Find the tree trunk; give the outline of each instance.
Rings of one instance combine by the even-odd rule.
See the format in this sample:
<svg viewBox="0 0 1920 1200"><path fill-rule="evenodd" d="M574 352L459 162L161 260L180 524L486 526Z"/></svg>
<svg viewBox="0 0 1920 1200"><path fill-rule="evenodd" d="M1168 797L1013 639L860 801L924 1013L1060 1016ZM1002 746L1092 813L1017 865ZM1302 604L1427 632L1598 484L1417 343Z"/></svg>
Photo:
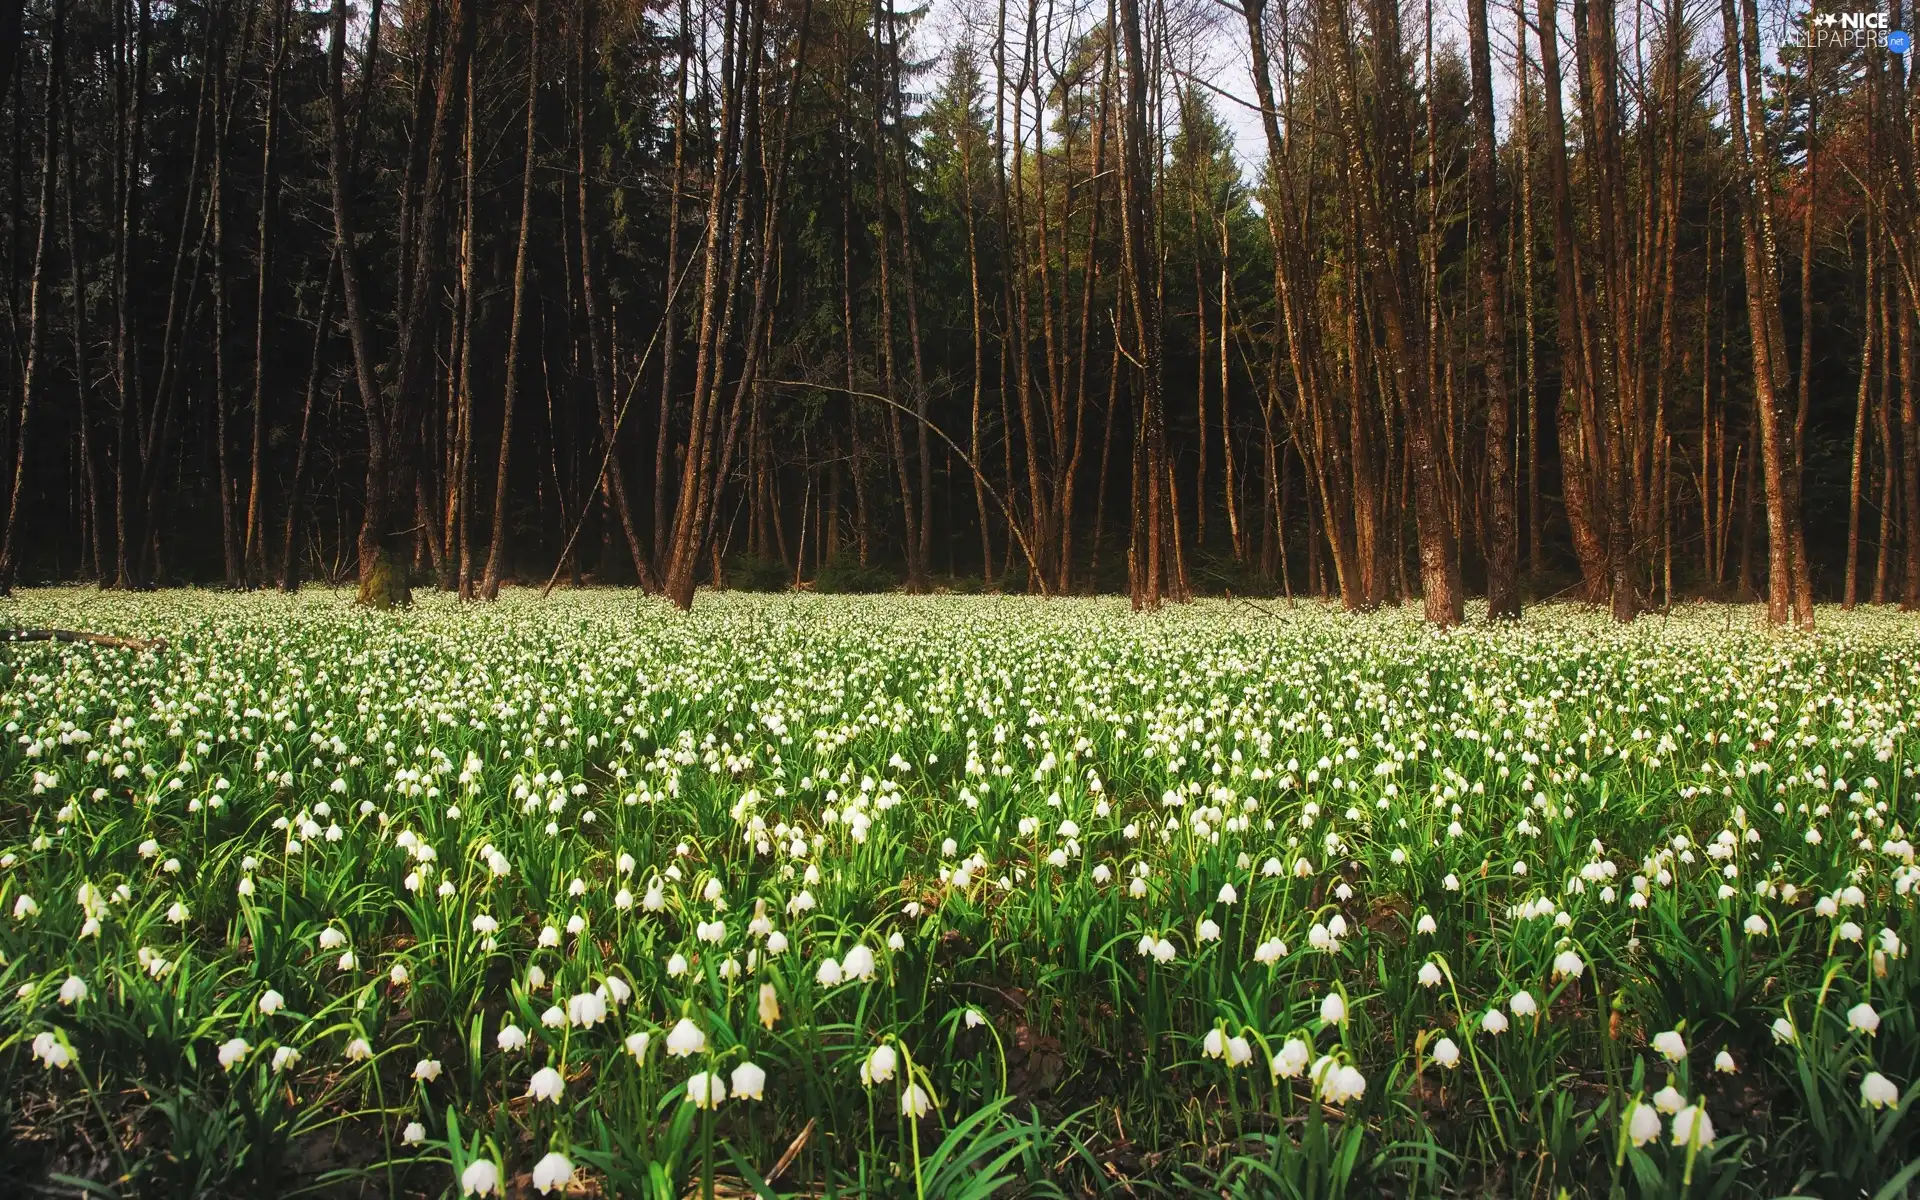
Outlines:
<svg viewBox="0 0 1920 1200"><path fill-rule="evenodd" d="M1488 614L1490 619L1516 618L1521 614L1518 581L1518 536L1515 518L1510 436L1511 408L1505 377L1506 357L1504 271L1505 217L1498 190L1497 157L1486 0L1468 0L1472 107L1475 137L1470 166L1474 198L1475 224L1479 237L1482 330L1481 363L1488 405L1486 440L1491 513L1486 549Z"/></svg>

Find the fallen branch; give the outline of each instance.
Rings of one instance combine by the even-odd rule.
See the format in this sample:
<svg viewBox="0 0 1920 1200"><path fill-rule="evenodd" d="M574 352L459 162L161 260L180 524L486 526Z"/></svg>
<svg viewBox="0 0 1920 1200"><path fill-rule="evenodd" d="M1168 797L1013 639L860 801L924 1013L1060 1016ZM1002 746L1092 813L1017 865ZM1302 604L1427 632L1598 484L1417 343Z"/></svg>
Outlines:
<svg viewBox="0 0 1920 1200"><path fill-rule="evenodd" d="M0 629L0 643L19 642L58 642L72 644L85 644L142 651L165 651L169 645L164 637L141 639L89 632L58 629Z"/></svg>

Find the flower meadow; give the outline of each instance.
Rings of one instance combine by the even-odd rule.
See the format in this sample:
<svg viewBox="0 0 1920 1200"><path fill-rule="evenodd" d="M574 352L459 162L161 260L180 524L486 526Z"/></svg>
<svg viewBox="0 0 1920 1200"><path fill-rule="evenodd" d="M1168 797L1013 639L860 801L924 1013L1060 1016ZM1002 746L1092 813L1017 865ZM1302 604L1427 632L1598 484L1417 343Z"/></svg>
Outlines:
<svg viewBox="0 0 1920 1200"><path fill-rule="evenodd" d="M1577 607L1542 607L1515 626L1432 631L1410 609L1355 617L1310 605L1197 604L1144 617L1098 600L705 595L690 616L632 593L514 594L483 608L430 596L405 613L364 613L342 595L110 594L34 592L9 605L8 623L165 636L162 651L37 644L0 648L0 1044L7 1131L0 1175L86 1195L780 1196L1339 1195L1906 1196L1920 1175L1914 832L1920 739L1920 621L1887 613L1822 613L1817 638L1761 632L1751 611L1701 607L1619 628Z"/></svg>

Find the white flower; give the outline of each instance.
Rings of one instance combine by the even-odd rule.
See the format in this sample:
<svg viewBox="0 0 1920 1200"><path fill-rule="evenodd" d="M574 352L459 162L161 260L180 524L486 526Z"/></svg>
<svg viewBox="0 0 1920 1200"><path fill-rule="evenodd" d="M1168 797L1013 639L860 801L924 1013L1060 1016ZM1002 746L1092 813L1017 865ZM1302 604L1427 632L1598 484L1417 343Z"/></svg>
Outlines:
<svg viewBox="0 0 1920 1200"><path fill-rule="evenodd" d="M1209 1029L1203 1040L1203 1053L1210 1058L1223 1058L1225 1053L1225 1034L1218 1028Z"/></svg>
<svg viewBox="0 0 1920 1200"><path fill-rule="evenodd" d="M1219 939L1221 931L1219 925L1209 918L1200 921L1196 930L1196 940L1202 942L1215 941Z"/></svg>
<svg viewBox="0 0 1920 1200"><path fill-rule="evenodd" d="M1437 932L1437 922L1431 914L1423 914L1416 923L1416 932L1420 934L1431 935Z"/></svg>
<svg viewBox="0 0 1920 1200"><path fill-rule="evenodd" d="M650 1034L644 1031L629 1034L624 1041L625 1048L634 1058L638 1062L644 1060L650 1041Z"/></svg>
<svg viewBox="0 0 1920 1200"><path fill-rule="evenodd" d="M868 982L874 978L877 968L874 952L863 944L856 944L844 957L841 967L846 977Z"/></svg>
<svg viewBox="0 0 1920 1200"><path fill-rule="evenodd" d="M1797 1032L1790 1021L1785 1017L1779 1017L1772 1023L1772 1033L1774 1040L1777 1044L1789 1044L1797 1041Z"/></svg>
<svg viewBox="0 0 1920 1200"><path fill-rule="evenodd" d="M1766 935L1768 931L1768 924L1764 917L1758 914L1752 914L1747 917L1742 926L1749 936L1758 937Z"/></svg>
<svg viewBox="0 0 1920 1200"><path fill-rule="evenodd" d="M1628 1126L1629 1135L1635 1146L1644 1146L1659 1135L1661 1124L1659 1111L1640 1102L1636 1099L1633 1103Z"/></svg>
<svg viewBox="0 0 1920 1200"><path fill-rule="evenodd" d="M276 990L270 989L262 995L258 1003L258 1009L264 1015L270 1016L284 1008L286 999Z"/></svg>
<svg viewBox="0 0 1920 1200"><path fill-rule="evenodd" d="M496 1038L496 1043L499 1049L505 1052L513 1052L523 1049L527 1043L527 1036L525 1032L513 1024L507 1024L498 1031Z"/></svg>
<svg viewBox="0 0 1920 1200"><path fill-rule="evenodd" d="M717 1074L702 1072L689 1077L686 1084L685 1100L699 1109L713 1109L726 1099L726 1085Z"/></svg>
<svg viewBox="0 0 1920 1200"><path fill-rule="evenodd" d="M373 1056L373 1050L368 1040L363 1037L357 1037L350 1040L345 1047L344 1056L350 1062L361 1062L370 1060Z"/></svg>
<svg viewBox="0 0 1920 1200"><path fill-rule="evenodd" d="M568 1019L566 1012L556 1004L549 1007L542 1013L542 1023L546 1028L559 1029L567 1025Z"/></svg>
<svg viewBox="0 0 1920 1200"><path fill-rule="evenodd" d="M1429 988L1437 987L1443 981L1443 975L1438 965L1431 961L1422 964L1418 973L1418 981L1421 986Z"/></svg>
<svg viewBox="0 0 1920 1200"><path fill-rule="evenodd" d="M402 1134L403 1145L419 1145L425 1142L426 1132L424 1125L417 1121L407 1123Z"/></svg>
<svg viewBox="0 0 1920 1200"><path fill-rule="evenodd" d="M32 1058L42 1061L48 1070L64 1069L71 1065L72 1057L68 1046L51 1031L44 1031L36 1036L32 1044Z"/></svg>
<svg viewBox="0 0 1920 1200"><path fill-rule="evenodd" d="M1656 1109L1663 1113L1671 1114L1676 1113L1685 1106L1685 1098L1678 1090L1669 1084L1654 1095L1653 1102Z"/></svg>
<svg viewBox="0 0 1920 1200"><path fill-rule="evenodd" d="M898 1063L898 1054L890 1045L882 1044L874 1048L862 1064L860 1070L862 1084L869 1087L893 1079Z"/></svg>
<svg viewBox="0 0 1920 1200"><path fill-rule="evenodd" d="M344 932L332 927L328 927L320 932L317 939L319 949L323 951L329 951L341 948L347 944L347 938Z"/></svg>
<svg viewBox="0 0 1920 1200"><path fill-rule="evenodd" d="M764 1028L772 1029L779 1020L781 1015L777 992L773 985L764 983L759 987L757 1007L758 1017Z"/></svg>
<svg viewBox="0 0 1920 1200"><path fill-rule="evenodd" d="M237 1037L229 1040L219 1047L217 1057L222 1068L230 1071L244 1059L250 1048L247 1042Z"/></svg>
<svg viewBox="0 0 1920 1200"><path fill-rule="evenodd" d="M833 987L843 982L845 977L839 962L831 958L824 959L817 969L815 977L818 984L823 987Z"/></svg>
<svg viewBox="0 0 1920 1200"><path fill-rule="evenodd" d="M901 1115L916 1119L923 1117L931 1110L931 1100L927 1092L916 1083L909 1086L901 1094L899 1107Z"/></svg>
<svg viewBox="0 0 1920 1200"><path fill-rule="evenodd" d="M1328 1025L1338 1025L1345 1024L1347 1017L1347 1010L1344 998L1337 992L1331 992L1322 999L1320 1007L1320 1019Z"/></svg>
<svg viewBox="0 0 1920 1200"><path fill-rule="evenodd" d="M1434 1045L1432 1052L1433 1061L1441 1067L1449 1069L1457 1067L1461 1056L1459 1047L1450 1037L1442 1036Z"/></svg>
<svg viewBox="0 0 1920 1200"><path fill-rule="evenodd" d="M1310 1055L1310 1051L1306 1043L1298 1038L1289 1038L1283 1045L1280 1052L1272 1058L1271 1071L1275 1078L1298 1078L1306 1068Z"/></svg>
<svg viewBox="0 0 1920 1200"><path fill-rule="evenodd" d="M1727 1049L1722 1049L1717 1053L1714 1063L1714 1067L1717 1072L1730 1074L1737 1073L1737 1065L1731 1053Z"/></svg>
<svg viewBox="0 0 1920 1200"><path fill-rule="evenodd" d="M1847 1010L1848 1025L1853 1029L1867 1034L1871 1036L1875 1035L1880 1023L1880 1017L1870 1004L1862 1002Z"/></svg>
<svg viewBox="0 0 1920 1200"><path fill-rule="evenodd" d="M686 974L690 965L684 954L677 952L669 957L666 969L670 978L677 978Z"/></svg>
<svg viewBox="0 0 1920 1200"><path fill-rule="evenodd" d="M590 1028L606 1018L608 1007L606 1000L594 993L582 993L572 996L568 1001L568 1020L570 1024L583 1028Z"/></svg>
<svg viewBox="0 0 1920 1200"><path fill-rule="evenodd" d="M392 985L396 987L404 986L409 980L410 976L407 967L402 963L395 962L389 973L389 978Z"/></svg>
<svg viewBox="0 0 1920 1200"><path fill-rule="evenodd" d="M1898 1087L1878 1071L1872 1071L1862 1080L1860 1092L1863 1103L1877 1109L1898 1104L1900 1096Z"/></svg>
<svg viewBox="0 0 1920 1200"><path fill-rule="evenodd" d="M1507 1031L1509 1024L1507 1017L1498 1008L1486 1010L1481 1019L1480 1024L1483 1031L1489 1034L1498 1035Z"/></svg>
<svg viewBox="0 0 1920 1200"><path fill-rule="evenodd" d="M1552 967L1552 978L1557 979L1565 977L1578 979L1584 974L1585 963L1577 953L1571 950L1563 950L1556 955Z"/></svg>
<svg viewBox="0 0 1920 1200"><path fill-rule="evenodd" d="M438 1060L430 1059L422 1059L417 1062L413 1072L413 1079L423 1082L431 1082L438 1079L442 1072L442 1065Z"/></svg>
<svg viewBox="0 0 1920 1200"><path fill-rule="evenodd" d="M766 950L769 957L777 956L785 952L789 945L788 939L783 932L776 930L767 937Z"/></svg>
<svg viewBox="0 0 1920 1200"><path fill-rule="evenodd" d="M86 998L88 991L86 983L76 975L69 975L62 984L58 994L59 1002L63 1005L71 1005Z"/></svg>
<svg viewBox="0 0 1920 1200"><path fill-rule="evenodd" d="M484 1196L499 1193L500 1170L492 1160L480 1159L468 1164L461 1174L462 1195Z"/></svg>
<svg viewBox="0 0 1920 1200"><path fill-rule="evenodd" d="M271 1061L271 1069L276 1073L281 1073L298 1063L301 1057L299 1051L292 1047L284 1045L276 1048Z"/></svg>
<svg viewBox="0 0 1920 1200"><path fill-rule="evenodd" d="M1528 991L1522 990L1513 995L1509 1001L1509 1006L1514 1015L1522 1018L1534 1015L1538 1012L1538 1004Z"/></svg>
<svg viewBox="0 0 1920 1200"><path fill-rule="evenodd" d="M732 1070L730 1078L731 1090L736 1098L758 1101L765 1099L763 1093L766 1080L766 1072L757 1065L750 1062L743 1062Z"/></svg>
<svg viewBox="0 0 1920 1200"><path fill-rule="evenodd" d="M1676 1031L1669 1030L1656 1034L1652 1040L1652 1047L1670 1062L1678 1062L1687 1057L1687 1049L1681 1035Z"/></svg>
<svg viewBox="0 0 1920 1200"><path fill-rule="evenodd" d="M16 921L24 920L38 914L39 908L38 904L30 895L22 894L16 900L13 910L13 916Z"/></svg>
<svg viewBox="0 0 1920 1200"><path fill-rule="evenodd" d="M1704 1109L1698 1106L1688 1106L1674 1116L1672 1130L1672 1144L1676 1146L1694 1145L1703 1148L1713 1145L1715 1137L1713 1126Z"/></svg>
<svg viewBox="0 0 1920 1200"><path fill-rule="evenodd" d="M1229 1067L1241 1067L1251 1060L1253 1052L1249 1041L1246 1037L1237 1035L1228 1039L1226 1045L1226 1059Z"/></svg>
<svg viewBox="0 0 1920 1200"><path fill-rule="evenodd" d="M558 1103L564 1092L564 1080L556 1069L549 1067L538 1070L532 1077L526 1094L537 1101L542 1100Z"/></svg>
<svg viewBox="0 0 1920 1200"><path fill-rule="evenodd" d="M970 1029L977 1028L987 1023L987 1018L976 1008L969 1008L965 1011L963 1019L966 1028Z"/></svg>
<svg viewBox="0 0 1920 1200"><path fill-rule="evenodd" d="M708 1042L705 1033L689 1019L682 1017L669 1032L666 1041L666 1051L669 1057L686 1057L702 1053L706 1050Z"/></svg>
<svg viewBox="0 0 1920 1200"><path fill-rule="evenodd" d="M535 1188L543 1194L563 1189L573 1181L574 1166L566 1157L557 1152L549 1152L534 1165L532 1179Z"/></svg>
<svg viewBox="0 0 1920 1200"><path fill-rule="evenodd" d="M1237 891L1230 882L1222 885L1217 895L1217 903L1231 905L1237 903L1238 898Z"/></svg>

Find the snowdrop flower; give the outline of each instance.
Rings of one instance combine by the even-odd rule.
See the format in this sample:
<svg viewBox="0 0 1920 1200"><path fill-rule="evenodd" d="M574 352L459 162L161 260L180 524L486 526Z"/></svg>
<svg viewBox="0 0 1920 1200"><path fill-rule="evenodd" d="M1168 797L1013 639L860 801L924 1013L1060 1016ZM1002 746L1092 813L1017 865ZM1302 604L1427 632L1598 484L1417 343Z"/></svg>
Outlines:
<svg viewBox="0 0 1920 1200"><path fill-rule="evenodd" d="M840 963L830 957L821 962L815 973L816 982L823 987L835 987L844 981L845 976Z"/></svg>
<svg viewBox="0 0 1920 1200"><path fill-rule="evenodd" d="M354 1063L367 1061L373 1059L373 1050L368 1040L363 1037L357 1037L350 1040L345 1047L344 1055L348 1062Z"/></svg>
<svg viewBox="0 0 1920 1200"><path fill-rule="evenodd" d="M1507 1031L1509 1027L1508 1019L1498 1008L1486 1010L1481 1019L1480 1024L1483 1031L1492 1035L1498 1035Z"/></svg>
<svg viewBox="0 0 1920 1200"><path fill-rule="evenodd" d="M419 1145L424 1143L426 1135L425 1125L417 1121L407 1123L402 1134L403 1145Z"/></svg>
<svg viewBox="0 0 1920 1200"><path fill-rule="evenodd" d="M1432 1060L1443 1068L1452 1069L1457 1067L1461 1056L1459 1047L1450 1037L1442 1036L1434 1045L1432 1052Z"/></svg>
<svg viewBox="0 0 1920 1200"><path fill-rule="evenodd" d="M71 1005L86 998L88 991L86 983L76 975L69 975L60 987L58 995L59 1001L62 1005Z"/></svg>
<svg viewBox="0 0 1920 1200"><path fill-rule="evenodd" d="M582 993L572 996L568 1001L568 1020L570 1024L583 1028L590 1028L606 1018L608 1007L606 1000L594 993Z"/></svg>
<svg viewBox="0 0 1920 1200"><path fill-rule="evenodd" d="M650 1042L650 1034L644 1031L640 1031L629 1035L623 1040L625 1048L637 1062L643 1062Z"/></svg>
<svg viewBox="0 0 1920 1200"><path fill-rule="evenodd" d="M500 1193L500 1171L495 1163L486 1159L479 1159L468 1164L461 1174L462 1195L486 1196Z"/></svg>
<svg viewBox="0 0 1920 1200"><path fill-rule="evenodd" d="M347 938L344 932L332 927L328 927L320 932L317 939L319 950L324 951L329 951L341 948L347 944Z"/></svg>
<svg viewBox="0 0 1920 1200"><path fill-rule="evenodd" d="M1685 1097L1675 1088L1670 1084L1653 1095L1654 1106L1660 1113L1673 1114L1679 1112L1685 1105Z"/></svg>
<svg viewBox="0 0 1920 1200"><path fill-rule="evenodd" d="M1860 1092L1863 1103L1876 1109L1899 1104L1900 1095L1899 1088L1878 1071L1868 1072L1861 1084Z"/></svg>
<svg viewBox="0 0 1920 1200"><path fill-rule="evenodd" d="M1797 1041L1797 1032L1790 1021L1784 1017L1774 1019L1772 1026L1772 1033L1774 1040L1777 1044L1789 1044Z"/></svg>
<svg viewBox="0 0 1920 1200"><path fill-rule="evenodd" d="M1203 1053L1208 1057L1217 1059L1225 1056L1225 1035L1221 1029L1216 1027L1209 1030L1203 1040Z"/></svg>
<svg viewBox="0 0 1920 1200"><path fill-rule="evenodd" d="M1196 939L1201 942L1218 941L1221 932L1219 925L1211 919L1202 919L1196 929Z"/></svg>
<svg viewBox="0 0 1920 1200"><path fill-rule="evenodd" d="M1421 986L1429 988L1437 987L1442 981L1443 977L1441 970L1436 963L1429 961L1422 964L1418 973L1418 981Z"/></svg>
<svg viewBox="0 0 1920 1200"><path fill-rule="evenodd" d="M542 926L537 941L538 946L542 948L550 948L559 946L561 939L558 929L551 925Z"/></svg>
<svg viewBox="0 0 1920 1200"><path fill-rule="evenodd" d="M1152 954L1155 961L1162 964L1171 962L1175 959L1177 952L1175 945L1167 938L1161 937L1155 943L1152 950Z"/></svg>
<svg viewBox="0 0 1920 1200"><path fill-rule="evenodd" d="M1862 1002L1847 1010L1847 1018L1850 1028L1865 1033L1870 1036L1875 1035L1880 1023L1880 1017L1870 1004Z"/></svg>
<svg viewBox="0 0 1920 1200"><path fill-rule="evenodd" d="M1277 938L1262 941L1256 946L1254 954L1255 961L1262 965L1272 965L1278 962L1286 953L1285 943Z"/></svg>
<svg viewBox="0 0 1920 1200"><path fill-rule="evenodd" d="M1704 1109L1698 1106L1688 1106L1674 1116L1672 1130L1672 1144L1676 1146L1696 1146L1703 1148L1713 1145L1715 1137L1713 1126Z"/></svg>
<svg viewBox="0 0 1920 1200"><path fill-rule="evenodd" d="M1557 980L1564 977L1578 979L1583 975L1586 965L1578 954L1572 950L1563 950L1555 956L1552 966L1552 977Z"/></svg>
<svg viewBox="0 0 1920 1200"><path fill-rule="evenodd" d="M541 1021L546 1028L559 1029L567 1025L568 1019L566 1012L556 1004L548 1007L542 1014Z"/></svg>
<svg viewBox="0 0 1920 1200"><path fill-rule="evenodd" d="M1330 992L1321 1002L1319 1011L1321 1020L1330 1025L1344 1025L1347 1019L1347 1008L1344 998L1337 992Z"/></svg>
<svg viewBox="0 0 1920 1200"><path fill-rule="evenodd" d="M410 977L407 967L402 963L395 963L389 973L389 979L391 984L396 987L400 987L406 985Z"/></svg>
<svg viewBox="0 0 1920 1200"><path fill-rule="evenodd" d="M1643 1146L1658 1137L1661 1127L1660 1113L1655 1109L1647 1106L1636 1099L1633 1103L1628 1125L1629 1136L1635 1146Z"/></svg>
<svg viewBox="0 0 1920 1200"><path fill-rule="evenodd" d="M1271 1069L1274 1078L1297 1078L1304 1072L1311 1054L1306 1042L1298 1038L1289 1038L1283 1045L1280 1052L1272 1058Z"/></svg>
<svg viewBox="0 0 1920 1200"><path fill-rule="evenodd" d="M770 1030L779 1021L781 1013L776 990L772 984L763 984L759 987L757 1009L758 1017L763 1026ZM736 1091L741 1090L736 1086Z"/></svg>
<svg viewBox="0 0 1920 1200"><path fill-rule="evenodd" d="M564 1080L557 1070L551 1067L545 1067L536 1072L532 1077L526 1094L536 1101L548 1101L558 1104L564 1092Z"/></svg>
<svg viewBox="0 0 1920 1200"><path fill-rule="evenodd" d="M269 989L262 996L258 1002L258 1008L261 1014L270 1016L284 1008L286 999L277 990Z"/></svg>
<svg viewBox="0 0 1920 1200"><path fill-rule="evenodd" d="M282 1073L299 1062L301 1056L298 1050L290 1046L283 1046L276 1048L271 1061L271 1069L276 1073Z"/></svg>
<svg viewBox="0 0 1920 1200"><path fill-rule="evenodd" d="M1684 1041L1678 1032L1670 1030L1656 1034L1652 1040L1652 1047L1670 1062L1679 1062L1688 1056Z"/></svg>
<svg viewBox="0 0 1920 1200"><path fill-rule="evenodd" d="M1226 1060L1229 1067L1236 1068L1244 1065L1252 1059L1253 1053L1249 1040L1243 1036L1237 1035L1228 1039L1226 1043Z"/></svg>
<svg viewBox="0 0 1920 1200"><path fill-rule="evenodd" d="M977 1028L987 1023L986 1017L976 1008L969 1008L964 1012L963 1022L966 1028L971 1029Z"/></svg>
<svg viewBox="0 0 1920 1200"><path fill-rule="evenodd" d="M224 1070L230 1071L244 1059L250 1048L247 1042L237 1037L229 1040L219 1047L217 1055L219 1063Z"/></svg>
<svg viewBox="0 0 1920 1200"><path fill-rule="evenodd" d="M902 1116L916 1119L926 1116L931 1107L931 1100L927 1092L916 1083L905 1088L900 1098L900 1112Z"/></svg>
<svg viewBox="0 0 1920 1200"><path fill-rule="evenodd" d="M1323 1057L1313 1068L1312 1077L1317 1084L1321 1099L1335 1105L1342 1105L1363 1095L1366 1088L1366 1079L1354 1066L1337 1064L1331 1057Z"/></svg>
<svg viewBox="0 0 1920 1200"><path fill-rule="evenodd" d="M1737 1065L1731 1053L1727 1049L1722 1049L1717 1053L1714 1063L1714 1067L1717 1072L1729 1074L1737 1073Z"/></svg>
<svg viewBox="0 0 1920 1200"><path fill-rule="evenodd" d="M64 1069L71 1065L72 1058L69 1047L52 1032L44 1031L34 1038L31 1053L33 1058L44 1063L47 1070Z"/></svg>
<svg viewBox="0 0 1920 1200"><path fill-rule="evenodd" d="M564 1190L573 1180L574 1166L566 1157L557 1152L550 1152L535 1164L532 1174L532 1181L536 1189L544 1195L559 1190Z"/></svg>
<svg viewBox="0 0 1920 1200"><path fill-rule="evenodd" d="M783 932L776 930L768 936L766 943L766 952L769 957L777 956L785 952L789 945L788 939Z"/></svg>
<svg viewBox="0 0 1920 1200"><path fill-rule="evenodd" d="M1758 914L1752 914L1747 917L1743 924L1743 929L1749 937L1758 937L1765 936L1768 932L1768 925L1764 917Z"/></svg>
<svg viewBox="0 0 1920 1200"><path fill-rule="evenodd" d="M499 1049L504 1052L515 1052L524 1048L527 1044L527 1036L525 1032L513 1024L507 1024L498 1031L496 1038L496 1043Z"/></svg>
<svg viewBox="0 0 1920 1200"><path fill-rule="evenodd" d="M438 1060L430 1059L422 1059L417 1062L413 1072L413 1079L424 1082L431 1082L438 1079L442 1073L442 1065Z"/></svg>
<svg viewBox="0 0 1920 1200"><path fill-rule="evenodd" d="M1416 923L1416 934L1431 935L1437 933L1437 922L1431 914L1423 914Z"/></svg>
<svg viewBox="0 0 1920 1200"><path fill-rule="evenodd" d="M686 1102L694 1104L697 1109L715 1109L726 1097L726 1086L717 1074L702 1072L691 1076L687 1079L685 1096Z"/></svg>
<svg viewBox="0 0 1920 1200"><path fill-rule="evenodd" d="M873 951L861 942L848 951L841 964L841 968L845 976L865 982L869 982L876 976L877 964Z"/></svg>
<svg viewBox="0 0 1920 1200"><path fill-rule="evenodd" d="M730 1078L731 1090L736 1098L760 1101L764 1099L764 1088L766 1080L766 1072L757 1065L750 1062L743 1062L732 1070Z"/></svg>
<svg viewBox="0 0 1920 1200"><path fill-rule="evenodd" d="M689 968L689 962L684 954L677 952L670 956L666 968L669 978L677 978L685 975Z"/></svg>
<svg viewBox="0 0 1920 1200"><path fill-rule="evenodd" d="M40 910L38 905L31 895L22 894L16 900L13 910L14 920L20 921L37 915Z"/></svg>
<svg viewBox="0 0 1920 1200"><path fill-rule="evenodd" d="M684 1017L669 1031L666 1041L666 1051L669 1057L687 1057L706 1052L708 1043L707 1038L703 1031L689 1019Z"/></svg>
<svg viewBox="0 0 1920 1200"><path fill-rule="evenodd" d="M1222 885L1217 896L1217 902L1222 904L1231 905L1237 903L1238 898L1237 891L1230 882Z"/></svg>
<svg viewBox="0 0 1920 1200"><path fill-rule="evenodd" d="M888 1081L894 1077L898 1063L898 1054L890 1045L882 1044L873 1049L861 1066L860 1075L863 1085L870 1087L876 1084Z"/></svg>
<svg viewBox="0 0 1920 1200"><path fill-rule="evenodd" d="M1514 1015L1522 1018L1535 1015L1538 1011L1538 1004L1528 991L1522 990L1513 995L1509 1001L1509 1006Z"/></svg>

